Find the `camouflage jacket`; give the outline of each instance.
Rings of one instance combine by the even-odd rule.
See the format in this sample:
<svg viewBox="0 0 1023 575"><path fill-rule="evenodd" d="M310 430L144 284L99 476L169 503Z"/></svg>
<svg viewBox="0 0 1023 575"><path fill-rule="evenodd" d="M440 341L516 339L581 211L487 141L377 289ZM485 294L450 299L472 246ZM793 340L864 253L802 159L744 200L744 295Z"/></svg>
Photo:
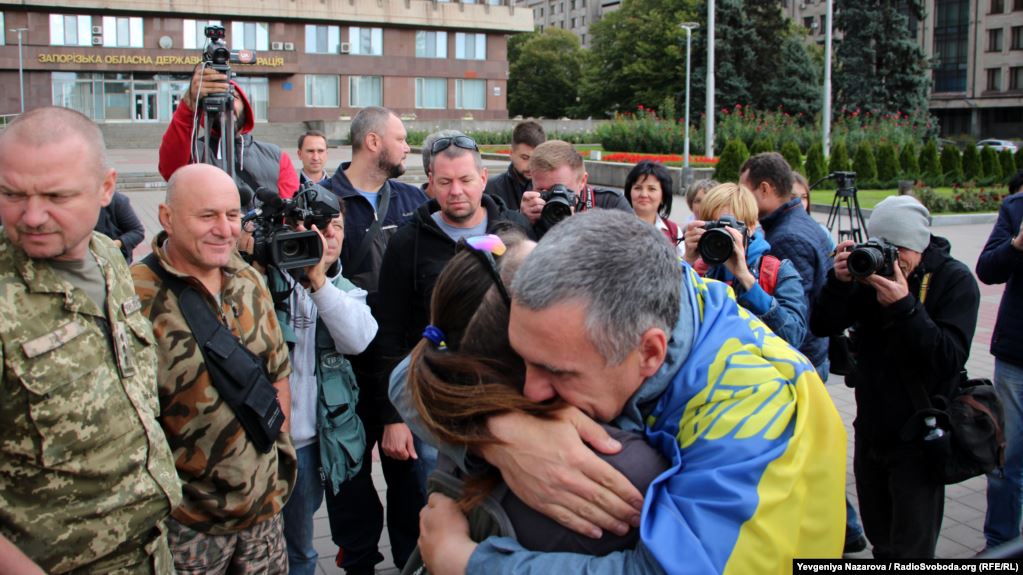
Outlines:
<svg viewBox="0 0 1023 575"><path fill-rule="evenodd" d="M151 326L142 314L122 255L107 237L94 233L90 246L106 280L106 310L101 310L83 291L66 282L43 261L31 259L0 233L0 496L0 532L48 572L65 572L103 559L129 540L143 546L156 527L181 500L181 487L166 440L157 422L156 357ZM124 365L132 364L124 373L119 371L118 356Z"/></svg>
<svg viewBox="0 0 1023 575"><path fill-rule="evenodd" d="M157 342L159 399L162 410L160 420L174 455L178 473L184 482L184 502L171 514L174 519L194 530L210 534L223 534L237 532L271 518L280 512L294 484L297 468L295 451L288 434L281 434L274 449L265 454L255 449L229 406L222 399L210 379L199 347L178 307L176 296L143 262L131 268L144 313L152 322ZM167 233L163 232L154 239L153 250L165 270L188 281L201 294L223 323L254 353L263 359L271 382L288 377L291 368L288 353L263 276L235 254L223 270L224 280L220 305L200 282L176 270L170 265L162 248Z"/></svg>

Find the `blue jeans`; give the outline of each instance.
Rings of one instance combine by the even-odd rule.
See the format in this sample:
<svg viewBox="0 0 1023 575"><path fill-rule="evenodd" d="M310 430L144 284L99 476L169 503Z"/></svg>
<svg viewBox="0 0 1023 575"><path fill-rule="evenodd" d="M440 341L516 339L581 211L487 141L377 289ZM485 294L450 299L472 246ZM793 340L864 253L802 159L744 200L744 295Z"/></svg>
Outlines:
<svg viewBox="0 0 1023 575"><path fill-rule="evenodd" d="M323 501L324 491L320 470L319 443L314 443L297 450L297 462L298 466L296 483L293 491L283 510L284 534L287 547L289 575L313 575L316 571L318 554L313 545L314 526L313 517Z"/></svg>
<svg viewBox="0 0 1023 575"><path fill-rule="evenodd" d="M427 480L430 474L436 468L438 453L437 449L418 437L414 435L414 446L418 456L415 464L417 479L425 501L428 495L427 486Z"/></svg>
<svg viewBox="0 0 1023 575"><path fill-rule="evenodd" d="M995 358L994 385L1003 406L1005 418L1004 429L1007 442L1004 467L993 471L987 475L987 512L984 525L984 533L988 548L992 548L1019 537L1021 533L1021 515L1023 511L1023 367Z"/></svg>

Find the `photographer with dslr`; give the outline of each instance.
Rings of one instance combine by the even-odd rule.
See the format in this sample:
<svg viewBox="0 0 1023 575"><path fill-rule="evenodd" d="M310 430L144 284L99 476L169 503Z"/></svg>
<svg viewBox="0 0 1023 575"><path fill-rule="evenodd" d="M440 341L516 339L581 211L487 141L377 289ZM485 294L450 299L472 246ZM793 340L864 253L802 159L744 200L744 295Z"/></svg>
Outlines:
<svg viewBox="0 0 1023 575"><path fill-rule="evenodd" d="M177 169L190 163L210 163L209 158L202 157L202 146L195 145L204 138L196 139L202 113L202 100L210 95L229 94L234 114L234 156L236 183L241 188L247 187L253 192L261 187L274 191L282 198L291 198L299 187L299 180L290 157L274 144L256 140L251 133L255 124L254 110L246 94L228 75L216 70L205 53L204 60L196 66L189 87L185 92L162 139L159 151L159 171L167 181ZM211 44L221 41L215 38L217 31L207 27L207 36ZM217 126L206 126L217 140L222 137ZM246 193L242 192L243 207L252 202ZM210 142L211 149L215 149L214 142Z"/></svg>
<svg viewBox="0 0 1023 575"><path fill-rule="evenodd" d="M548 140L534 149L529 162L529 170L532 178L533 190L523 192L519 209L530 221L537 236L541 236L557 223L574 213L594 208L617 209L633 213L632 208L621 191L594 188L586 184L588 178L582 157L572 144L558 140Z"/></svg>
<svg viewBox="0 0 1023 575"><path fill-rule="evenodd" d="M846 384L855 387L856 403L854 469L862 522L876 558L933 558L943 514L944 486L921 447L927 428L912 415L917 411L910 392L921 385L929 396L950 396L966 363L976 325L980 294L976 281L967 266L951 257L949 241L931 234L928 228L929 211L912 196L892 196L876 205L867 226L871 242L854 247L852 240L839 243L833 269L812 310L810 328L818 336L837 335L851 326L855 333L851 347L856 357L855 371L846 377Z"/></svg>
<svg viewBox="0 0 1023 575"><path fill-rule="evenodd" d="M769 254L771 247L757 228L757 204L750 192L733 183L717 185L705 194L700 211L708 216L709 221L696 220L688 224L685 233L685 260L704 276L731 284L738 303L758 317L777 335L797 349L807 330L807 310L803 298L802 280L792 263Z"/></svg>

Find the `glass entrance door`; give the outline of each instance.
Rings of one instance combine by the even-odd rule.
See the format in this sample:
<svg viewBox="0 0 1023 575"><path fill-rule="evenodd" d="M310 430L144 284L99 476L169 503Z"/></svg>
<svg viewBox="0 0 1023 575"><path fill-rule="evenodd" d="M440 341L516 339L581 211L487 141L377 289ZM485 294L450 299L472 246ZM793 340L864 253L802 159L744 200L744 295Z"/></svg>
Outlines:
<svg viewBox="0 0 1023 575"><path fill-rule="evenodd" d="M136 121L158 121L157 94L157 90L135 90L134 97L134 112Z"/></svg>

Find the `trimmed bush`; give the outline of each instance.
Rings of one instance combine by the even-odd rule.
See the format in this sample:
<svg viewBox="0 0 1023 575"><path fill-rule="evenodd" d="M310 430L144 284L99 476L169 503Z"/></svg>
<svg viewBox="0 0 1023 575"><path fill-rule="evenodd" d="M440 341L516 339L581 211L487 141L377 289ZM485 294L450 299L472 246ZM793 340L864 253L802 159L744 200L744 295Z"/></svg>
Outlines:
<svg viewBox="0 0 1023 575"><path fill-rule="evenodd" d="M745 144L739 139L732 139L725 147L720 156L713 178L719 182L738 182L739 178L739 171L743 163L749 158L750 154Z"/></svg>
<svg viewBox="0 0 1023 575"><path fill-rule="evenodd" d="M873 148L869 142L863 141L857 147L855 154L853 165L853 169L857 174L857 178L860 186L866 188L876 186L877 174L877 170L876 161Z"/></svg>
<svg viewBox="0 0 1023 575"><path fill-rule="evenodd" d="M984 146L980 153L983 169L985 176L984 180L978 183L992 183L1001 181L1002 177L1002 170L1001 165L998 159L997 152L992 148L988 146Z"/></svg>
<svg viewBox="0 0 1023 575"><path fill-rule="evenodd" d="M831 148L829 159L828 168L828 172L845 171L849 171L850 165L847 148L844 140L839 139L835 141Z"/></svg>
<svg viewBox="0 0 1023 575"><path fill-rule="evenodd" d="M963 180L963 172L961 155L957 148L953 146L944 146L941 151L940 158L942 173L947 183L961 183Z"/></svg>
<svg viewBox="0 0 1023 575"><path fill-rule="evenodd" d="M827 175L827 171L823 154L822 145L819 141L810 145L807 154L805 165L805 175L811 184L819 180Z"/></svg>
<svg viewBox="0 0 1023 575"><path fill-rule="evenodd" d="M780 151L782 155L794 170L806 176L804 169L803 162L800 149L797 143L793 141L788 141L782 146Z"/></svg>
<svg viewBox="0 0 1023 575"><path fill-rule="evenodd" d="M1023 149L1020 149L1014 154L1015 158L1015 165L1017 170L1023 170Z"/></svg>
<svg viewBox="0 0 1023 575"><path fill-rule="evenodd" d="M974 143L967 141L967 146L962 155L962 165L963 177L965 181L979 181L985 177L979 153Z"/></svg>
<svg viewBox="0 0 1023 575"><path fill-rule="evenodd" d="M901 168L901 174L904 179L918 180L921 176L916 146L911 142L904 145L900 153L899 160Z"/></svg>
<svg viewBox="0 0 1023 575"><path fill-rule="evenodd" d="M891 187L895 186L900 172L900 168L896 151L894 145L889 142L884 142L878 146L876 157L877 163L877 180L879 184L884 187Z"/></svg>
<svg viewBox="0 0 1023 575"><path fill-rule="evenodd" d="M937 187L943 185L944 182L936 140L931 139L921 149L919 161L919 166L922 178L928 185Z"/></svg>
<svg viewBox="0 0 1023 575"><path fill-rule="evenodd" d="M1001 183L1008 183L1008 180L1015 174L1016 170L1012 151L1006 149L1001 151L999 155L1002 171L1002 176Z"/></svg>
<svg viewBox="0 0 1023 575"><path fill-rule="evenodd" d="M776 147L775 142L771 139L766 137L762 137L755 140L750 150L750 156L755 155L760 153L776 151Z"/></svg>

